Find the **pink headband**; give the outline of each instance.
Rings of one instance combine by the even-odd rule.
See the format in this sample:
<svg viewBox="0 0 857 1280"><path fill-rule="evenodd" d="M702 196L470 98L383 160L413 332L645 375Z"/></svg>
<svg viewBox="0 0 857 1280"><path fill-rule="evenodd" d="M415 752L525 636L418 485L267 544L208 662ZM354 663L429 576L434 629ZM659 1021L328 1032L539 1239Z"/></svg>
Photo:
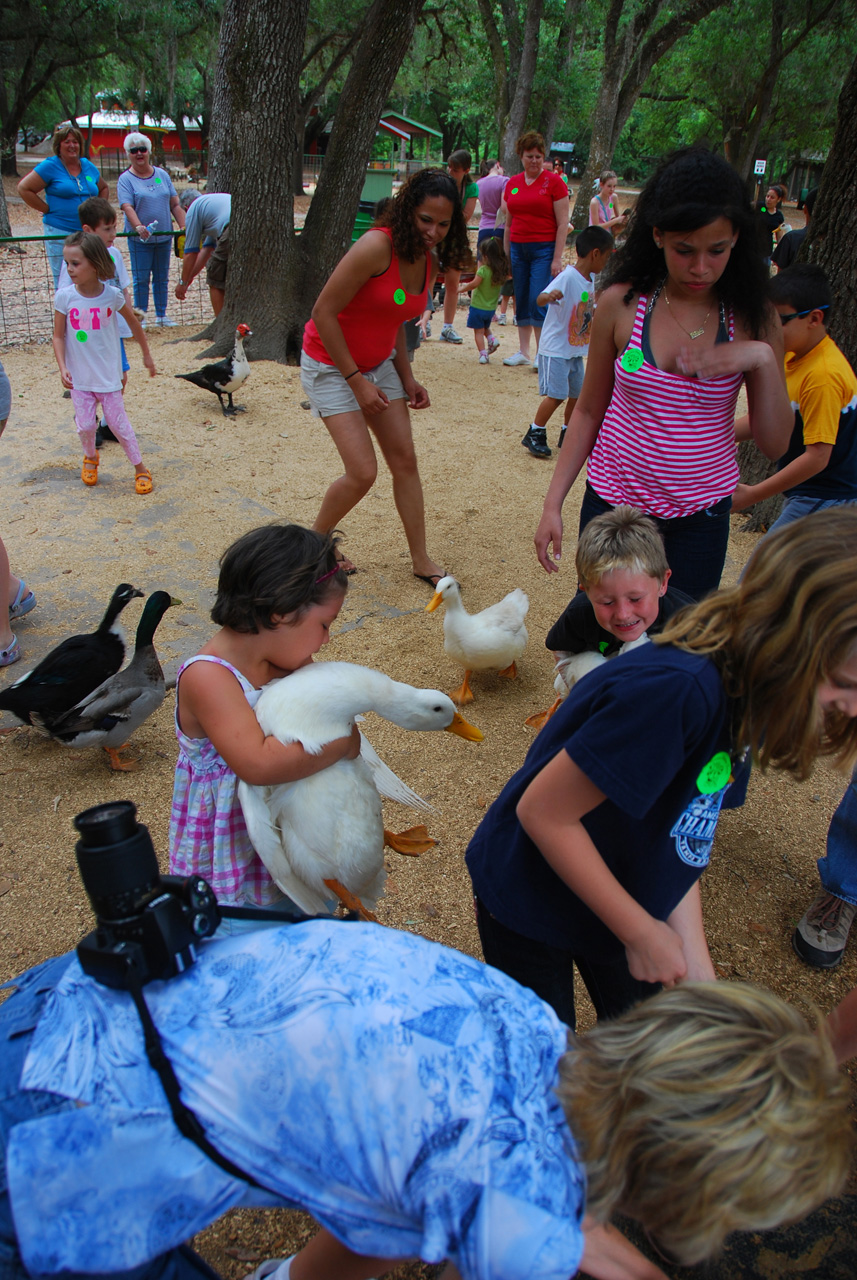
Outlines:
<svg viewBox="0 0 857 1280"><path fill-rule="evenodd" d="M339 572L341 564L337 563L334 568L317 579L316 580L315 585L317 585Z"/></svg>

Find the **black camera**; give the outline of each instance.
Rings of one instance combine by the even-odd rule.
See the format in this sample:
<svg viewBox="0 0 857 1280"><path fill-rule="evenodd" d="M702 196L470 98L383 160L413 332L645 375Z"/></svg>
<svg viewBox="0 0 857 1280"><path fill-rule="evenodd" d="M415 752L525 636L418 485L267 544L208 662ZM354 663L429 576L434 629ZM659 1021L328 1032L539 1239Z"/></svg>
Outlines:
<svg viewBox="0 0 857 1280"><path fill-rule="evenodd" d="M105 986L121 989L176 975L195 962L198 942L213 935L222 917L214 893L202 877L160 876L156 855L148 829L136 821L136 806L128 800L94 806L75 816L74 825L81 837L75 848L79 870L97 920L97 928L80 942L77 952L83 971Z"/></svg>

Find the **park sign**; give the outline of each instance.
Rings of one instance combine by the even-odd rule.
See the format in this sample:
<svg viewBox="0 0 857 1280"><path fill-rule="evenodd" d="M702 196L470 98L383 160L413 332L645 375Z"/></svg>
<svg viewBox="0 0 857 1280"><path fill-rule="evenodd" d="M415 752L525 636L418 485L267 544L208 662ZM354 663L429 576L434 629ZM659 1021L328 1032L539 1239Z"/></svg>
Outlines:
<svg viewBox="0 0 857 1280"><path fill-rule="evenodd" d="M766 172L767 161L763 159L757 159L755 162L754 175L760 176L764 176Z"/></svg>

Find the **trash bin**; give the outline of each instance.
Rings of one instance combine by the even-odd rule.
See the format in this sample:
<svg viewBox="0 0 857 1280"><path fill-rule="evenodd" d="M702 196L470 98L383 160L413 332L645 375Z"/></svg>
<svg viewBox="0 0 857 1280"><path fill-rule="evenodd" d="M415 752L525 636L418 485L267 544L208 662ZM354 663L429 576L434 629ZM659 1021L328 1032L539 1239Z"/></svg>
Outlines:
<svg viewBox="0 0 857 1280"><path fill-rule="evenodd" d="M374 221L374 201L362 200L359 203L358 209L352 234L352 243L359 239L372 225Z"/></svg>

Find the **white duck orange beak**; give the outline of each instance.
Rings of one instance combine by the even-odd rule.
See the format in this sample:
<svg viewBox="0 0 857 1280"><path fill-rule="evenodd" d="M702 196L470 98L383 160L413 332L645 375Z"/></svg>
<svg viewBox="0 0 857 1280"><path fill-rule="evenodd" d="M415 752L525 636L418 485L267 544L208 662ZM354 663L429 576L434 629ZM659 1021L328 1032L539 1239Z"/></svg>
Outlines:
<svg viewBox="0 0 857 1280"><path fill-rule="evenodd" d="M424 612L433 612L443 601L443 595L437 591L429 603L425 608Z"/></svg>
<svg viewBox="0 0 857 1280"><path fill-rule="evenodd" d="M468 723L460 713L456 712L451 723L444 730L453 733L468 741L478 742L484 740L484 734L477 728Z"/></svg>

